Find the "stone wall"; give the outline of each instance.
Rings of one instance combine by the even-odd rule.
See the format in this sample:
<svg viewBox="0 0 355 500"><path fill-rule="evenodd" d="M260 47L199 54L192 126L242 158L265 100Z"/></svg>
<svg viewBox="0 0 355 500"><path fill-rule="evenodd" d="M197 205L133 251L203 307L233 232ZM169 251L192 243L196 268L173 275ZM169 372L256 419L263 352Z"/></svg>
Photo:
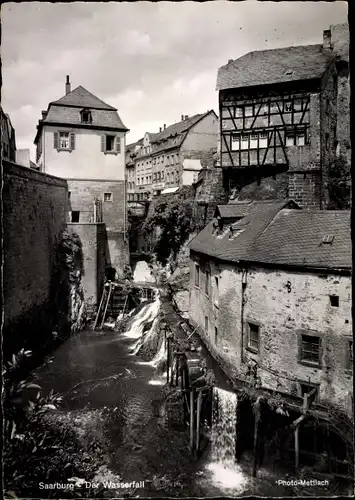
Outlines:
<svg viewBox="0 0 355 500"><path fill-rule="evenodd" d="M4 297L4 350L23 347L25 341L30 343L45 337L55 323L55 313L51 299L51 294L55 269L56 247L60 233L64 230L66 223L68 192L67 184L65 180L37 172L28 168L4 161L3 166L4 175L2 196L4 216L3 225L4 270L3 275Z"/></svg>
<svg viewBox="0 0 355 500"><path fill-rule="evenodd" d="M128 223L127 219L125 193L125 185L124 181L107 180L89 180L71 179L67 181L70 194L70 211L80 211L79 223L86 223L93 222L94 208L94 199L97 198L102 201L102 209L103 221L106 226L107 241L106 256L107 265L115 268L119 276L123 275L124 266L129 263L129 254L128 243L125 238ZM105 193L111 193L111 201L105 201L104 196Z"/></svg>
<svg viewBox="0 0 355 500"><path fill-rule="evenodd" d="M263 387L300 397L301 384L313 384L319 386L319 401L326 404L330 403L351 414L352 410L352 372L349 362L348 342L352 339L351 298L351 277L333 274L321 275L309 272L274 270L258 267L250 268L246 277L242 312L243 271L228 263L205 260L194 253L191 260L190 297L189 315L192 323L200 326L199 330L210 350L232 377L243 377L248 360L258 365L257 372ZM321 366L307 366L298 360L301 333L321 336ZM248 350L248 322L259 326L259 353L254 353ZM195 286L195 264L200 265L200 287ZM205 291L205 269L211 273L208 296ZM339 296L339 307L333 307L330 302L330 295ZM215 281L218 277L218 292Z"/></svg>
<svg viewBox="0 0 355 500"><path fill-rule="evenodd" d="M106 260L106 249L108 244L107 239L105 224L101 223L97 224L83 223L68 223L68 231L77 234L81 242L83 258L82 285L84 294L85 303L88 314L91 314L96 308L101 298L105 276Z"/></svg>

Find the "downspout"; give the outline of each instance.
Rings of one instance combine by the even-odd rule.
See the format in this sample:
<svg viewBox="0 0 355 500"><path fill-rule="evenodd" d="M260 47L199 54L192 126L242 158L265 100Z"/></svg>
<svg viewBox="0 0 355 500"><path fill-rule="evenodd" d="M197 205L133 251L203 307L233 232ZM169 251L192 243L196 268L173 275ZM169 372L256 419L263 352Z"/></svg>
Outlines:
<svg viewBox="0 0 355 500"><path fill-rule="evenodd" d="M126 232L126 219L127 215L126 198L126 134L124 134L124 146L123 150L124 158L124 191L123 195L124 209L123 227L124 239L124 243L127 243Z"/></svg>
<svg viewBox="0 0 355 500"><path fill-rule="evenodd" d="M247 269L242 269L242 274L241 295L241 364L245 363L244 362L244 311L244 307L246 300L245 295L245 291L247 284Z"/></svg>

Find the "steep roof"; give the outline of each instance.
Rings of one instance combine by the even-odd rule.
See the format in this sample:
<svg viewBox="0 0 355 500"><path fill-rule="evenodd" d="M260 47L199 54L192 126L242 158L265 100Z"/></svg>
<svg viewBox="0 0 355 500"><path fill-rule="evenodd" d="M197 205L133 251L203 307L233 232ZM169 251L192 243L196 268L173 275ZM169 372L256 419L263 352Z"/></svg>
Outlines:
<svg viewBox="0 0 355 500"><path fill-rule="evenodd" d="M291 206L294 203L287 200L274 200L270 201L255 201L245 205L246 215L233 225L235 237L230 238L230 224L224 225L222 232L214 227L214 220L210 223L194 238L190 242L189 247L191 250L223 260L237 262L246 258L255 240L273 219L280 210L287 206ZM239 216L234 218L238 220Z"/></svg>
<svg viewBox="0 0 355 500"><path fill-rule="evenodd" d="M350 270L352 262L351 257L350 211L302 210L295 210L298 206L291 202L285 201L253 202L247 208L246 216L238 220L235 212L237 222L225 225L221 231L215 228L213 221L197 235L188 245L191 250L225 261L236 262L241 261L281 266L295 266L303 268L334 269Z"/></svg>
<svg viewBox="0 0 355 500"><path fill-rule="evenodd" d="M159 142L170 138L176 137L177 140L176 145L181 143L185 136L184 135L186 132L207 115L215 112L212 110L210 110L205 113L195 115L179 122L174 124L167 127L161 132L154 134L150 134L150 140L152 145L157 145L158 147L154 149L153 153L154 153L161 149L165 149L167 145L163 145L159 148Z"/></svg>
<svg viewBox="0 0 355 500"><path fill-rule="evenodd" d="M56 123L72 125L79 125L84 128L92 128L96 126L101 127L115 128L121 130L128 130L123 123L116 110L90 108L92 119L92 123L82 123L81 119L80 110L84 108L65 106L54 104L50 104L48 112L45 118L40 121L43 123Z"/></svg>
<svg viewBox="0 0 355 500"><path fill-rule="evenodd" d="M246 87L320 78L323 74L332 57L331 55L327 55L323 52L321 43L316 45L294 46L276 49L250 52L243 56L230 62L226 65L219 68L218 73L216 90Z"/></svg>
<svg viewBox="0 0 355 500"><path fill-rule="evenodd" d="M50 103L63 106L73 106L94 109L100 109L117 111L117 109L109 105L88 91L84 87L80 86L75 89L58 100Z"/></svg>
<svg viewBox="0 0 355 500"><path fill-rule="evenodd" d="M350 222L350 211L304 210L290 210L284 209L277 214L264 233L255 241L252 249L248 256L249 261L273 264L295 265L305 267L334 268L351 268L351 245Z"/></svg>

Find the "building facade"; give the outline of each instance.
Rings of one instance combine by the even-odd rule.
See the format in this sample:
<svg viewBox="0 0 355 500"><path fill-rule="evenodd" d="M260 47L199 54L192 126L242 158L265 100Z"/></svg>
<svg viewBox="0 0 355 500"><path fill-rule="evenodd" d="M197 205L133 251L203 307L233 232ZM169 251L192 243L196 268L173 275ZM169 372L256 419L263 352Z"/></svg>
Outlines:
<svg viewBox="0 0 355 500"><path fill-rule="evenodd" d="M11 122L9 115L5 113L2 108L0 108L1 116L1 151L2 159L14 162L16 162L16 145L15 130Z"/></svg>
<svg viewBox="0 0 355 500"><path fill-rule="evenodd" d="M35 142L37 149L37 164L42 172L67 179L69 191L69 222L73 224L87 224L104 223L106 228L106 265L115 268L119 275L123 273L124 266L128 260L125 178L125 137L128 130L122 122L115 108L107 104L80 86L73 90L67 77L64 97L49 104L47 110L42 112L42 117L39 121Z"/></svg>
<svg viewBox="0 0 355 500"><path fill-rule="evenodd" d="M184 185L191 185L197 181L198 172L202 169L200 157L206 152L216 147L218 132L218 119L213 110L190 117L186 115L181 115L181 121L170 126L163 125L158 133L153 134L147 132L140 141L128 146L129 154L127 161L128 201L144 200L161 193L166 189L175 190Z"/></svg>
<svg viewBox="0 0 355 500"><path fill-rule="evenodd" d="M217 207L215 219L193 239L190 245L190 295L189 316L210 351L230 377L242 387L251 383L249 376L252 372L257 394L278 394L292 410L298 407L300 413L308 394L314 389L310 415L314 412L325 421L332 415L341 415L342 426L351 432L353 420L353 347L352 324L350 211L301 210L292 202L284 201L241 202Z"/></svg>
<svg viewBox="0 0 355 500"><path fill-rule="evenodd" d="M219 162L225 173L227 188L230 192L234 188L237 199L263 199L275 197L290 197L304 207L323 208L349 208L350 187L349 70L349 36L348 25L330 26L323 34L323 44L290 47L249 53L236 60L231 60L218 71L217 88L219 95L220 132L219 143ZM343 204L338 198L343 197Z"/></svg>

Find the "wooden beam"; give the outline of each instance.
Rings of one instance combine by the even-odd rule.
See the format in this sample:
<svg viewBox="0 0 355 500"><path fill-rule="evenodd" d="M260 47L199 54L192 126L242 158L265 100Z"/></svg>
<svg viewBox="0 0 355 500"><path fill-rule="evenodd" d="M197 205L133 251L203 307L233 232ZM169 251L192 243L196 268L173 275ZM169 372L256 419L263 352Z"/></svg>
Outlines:
<svg viewBox="0 0 355 500"><path fill-rule="evenodd" d="M194 447L194 391L193 388L190 392L190 448L191 452L193 451Z"/></svg>
<svg viewBox="0 0 355 500"><path fill-rule="evenodd" d="M295 468L296 472L298 471L299 467L299 426L297 425L294 430L295 448Z"/></svg>
<svg viewBox="0 0 355 500"><path fill-rule="evenodd" d="M254 431L254 443L253 458L253 462L252 477L256 477L257 472L258 458L258 453L259 433L259 419L255 414Z"/></svg>
<svg viewBox="0 0 355 500"><path fill-rule="evenodd" d="M202 391L200 391L199 390L197 399L196 424L196 452L200 451L199 450L200 430L200 418L201 414L202 398Z"/></svg>

